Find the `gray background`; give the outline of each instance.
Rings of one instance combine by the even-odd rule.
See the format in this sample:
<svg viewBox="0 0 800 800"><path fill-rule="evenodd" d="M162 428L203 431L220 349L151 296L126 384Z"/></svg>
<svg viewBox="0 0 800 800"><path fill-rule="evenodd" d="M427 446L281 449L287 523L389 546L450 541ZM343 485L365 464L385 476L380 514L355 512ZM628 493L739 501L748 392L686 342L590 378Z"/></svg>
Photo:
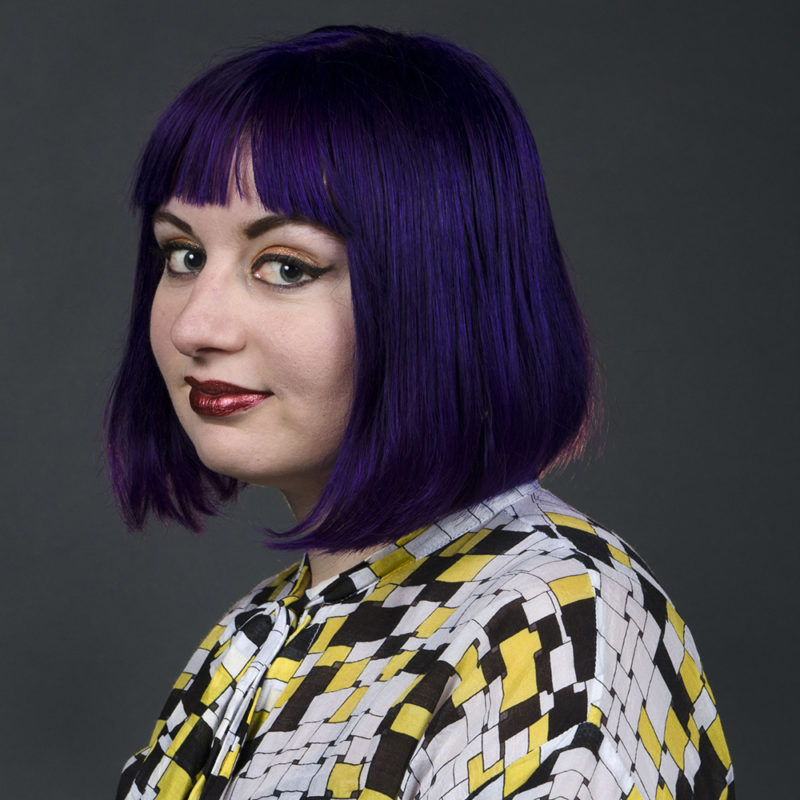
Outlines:
<svg viewBox="0 0 800 800"><path fill-rule="evenodd" d="M798 552L793 506L797 460L797 35L798 5L791 2L388 2L84 2L7 4L2 35L2 373L2 668L3 705L0 754L4 798L109 798L123 759L145 742L163 699L193 647L228 604L284 562L262 547L257 524L289 522L280 498L256 489L202 537L152 524L146 535L129 535L118 520L104 472L100 431L102 409L123 336L134 261L135 226L125 203L132 166L159 113L189 78L242 46L335 22L361 22L443 34L483 55L505 76L529 115L544 165L556 222L595 336L607 389L603 451L548 483L573 504L612 527L644 554L692 626L717 696L744 797L790 796L787 764L795 761L789 720L797 714L795 568Z"/></svg>

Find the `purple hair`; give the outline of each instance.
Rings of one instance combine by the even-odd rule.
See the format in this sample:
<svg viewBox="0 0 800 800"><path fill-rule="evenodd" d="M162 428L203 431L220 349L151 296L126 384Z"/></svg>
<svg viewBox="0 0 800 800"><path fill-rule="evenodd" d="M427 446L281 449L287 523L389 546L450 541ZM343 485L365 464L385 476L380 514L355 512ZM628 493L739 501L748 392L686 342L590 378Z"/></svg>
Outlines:
<svg viewBox="0 0 800 800"><path fill-rule="evenodd" d="M133 200L143 219L128 343L106 414L112 481L127 524L141 528L150 512L196 529L239 489L236 481L206 469L179 424L149 346L149 312L161 271L152 231L151 213L173 196L195 204L226 203L230 173L251 155L257 192L265 208L313 220L345 239L349 264L356 340L355 397L339 453L325 490L312 514L287 534L271 534L274 547L346 551L392 541L447 514L539 476L549 466L580 451L590 415L594 367L586 328L568 277L552 221L535 145L523 113L502 79L478 57L438 38L350 26L322 28L290 41L250 50L216 67L190 84L167 109L155 128L140 162Z"/></svg>

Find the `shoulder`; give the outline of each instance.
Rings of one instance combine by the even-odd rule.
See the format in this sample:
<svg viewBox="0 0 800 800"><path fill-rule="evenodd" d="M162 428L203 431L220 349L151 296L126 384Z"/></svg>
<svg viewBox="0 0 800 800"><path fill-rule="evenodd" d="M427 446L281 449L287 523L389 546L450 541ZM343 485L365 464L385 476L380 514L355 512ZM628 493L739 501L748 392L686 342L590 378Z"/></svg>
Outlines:
<svg viewBox="0 0 800 800"><path fill-rule="evenodd" d="M641 558L623 539L537 485L533 489L497 514L471 542L464 536L464 557L494 554L477 576L466 604L464 619L484 620L490 647L499 645L502 638L519 631L537 632L542 650L549 651L554 686L594 681L586 700L604 713L592 712L598 719L626 699L626 707L640 706L644 701L660 707L659 718L667 712L664 704L675 698L683 706L700 698L706 685L700 658L692 635L670 599Z"/></svg>
<svg viewBox="0 0 800 800"><path fill-rule="evenodd" d="M496 597L500 592L508 599L515 594L533 612L545 613L581 609L602 625L608 611L624 616L633 615L644 624L646 613L651 611L662 622L672 605L642 559L623 539L534 483L490 518L481 530L457 537L441 554L457 558L450 570L453 577L470 581L471 602L480 602L482 596Z"/></svg>
<svg viewBox="0 0 800 800"><path fill-rule="evenodd" d="M646 797L655 796L658 785L664 782L674 790L705 784L718 792L731 780L730 759L712 695L691 634L668 597L639 556L624 540L538 486L499 511L472 540L464 536L462 558L491 557L475 576L463 618L483 630L483 676L501 675L502 704L498 730L513 736L526 729L530 744L540 735L537 758L542 764L562 746L572 753L580 737L586 738L589 724L595 732L592 758L602 760L605 770L628 788L632 779Z"/></svg>

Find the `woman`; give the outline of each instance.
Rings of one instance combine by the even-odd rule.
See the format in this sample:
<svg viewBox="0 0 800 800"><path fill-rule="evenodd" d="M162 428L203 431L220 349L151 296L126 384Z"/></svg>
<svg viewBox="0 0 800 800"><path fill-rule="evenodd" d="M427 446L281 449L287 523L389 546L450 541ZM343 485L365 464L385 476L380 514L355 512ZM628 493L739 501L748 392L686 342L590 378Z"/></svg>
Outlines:
<svg viewBox="0 0 800 800"><path fill-rule="evenodd" d="M302 562L260 585L233 607L202 643L176 682L148 746L127 762L120 785L119 798L535 798L733 798L733 773L715 705L688 630L641 560L625 543L538 486L543 470L581 451L592 406L592 362L588 340L555 235L533 139L519 106L496 74L478 58L438 39L341 26L248 52L211 70L188 87L160 119L141 161L135 193L143 229L129 340L108 413L109 449L114 482L127 522L138 528L151 512L195 528L246 483L281 489L299 522L290 533L270 535L274 547L306 550Z"/></svg>

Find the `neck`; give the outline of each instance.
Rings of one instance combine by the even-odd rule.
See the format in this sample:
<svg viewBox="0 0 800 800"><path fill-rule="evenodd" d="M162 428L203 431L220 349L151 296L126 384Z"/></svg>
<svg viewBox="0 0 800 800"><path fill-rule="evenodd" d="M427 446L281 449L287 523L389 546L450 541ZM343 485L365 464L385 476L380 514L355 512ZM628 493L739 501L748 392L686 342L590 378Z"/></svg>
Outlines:
<svg viewBox="0 0 800 800"><path fill-rule="evenodd" d="M380 544L366 549L333 553L322 550L309 550L308 557L311 574L311 587L339 574L362 561L370 555L386 545ZM318 500L321 490L317 487L314 491L300 492L281 490L296 519L301 520L307 517L313 510Z"/></svg>

